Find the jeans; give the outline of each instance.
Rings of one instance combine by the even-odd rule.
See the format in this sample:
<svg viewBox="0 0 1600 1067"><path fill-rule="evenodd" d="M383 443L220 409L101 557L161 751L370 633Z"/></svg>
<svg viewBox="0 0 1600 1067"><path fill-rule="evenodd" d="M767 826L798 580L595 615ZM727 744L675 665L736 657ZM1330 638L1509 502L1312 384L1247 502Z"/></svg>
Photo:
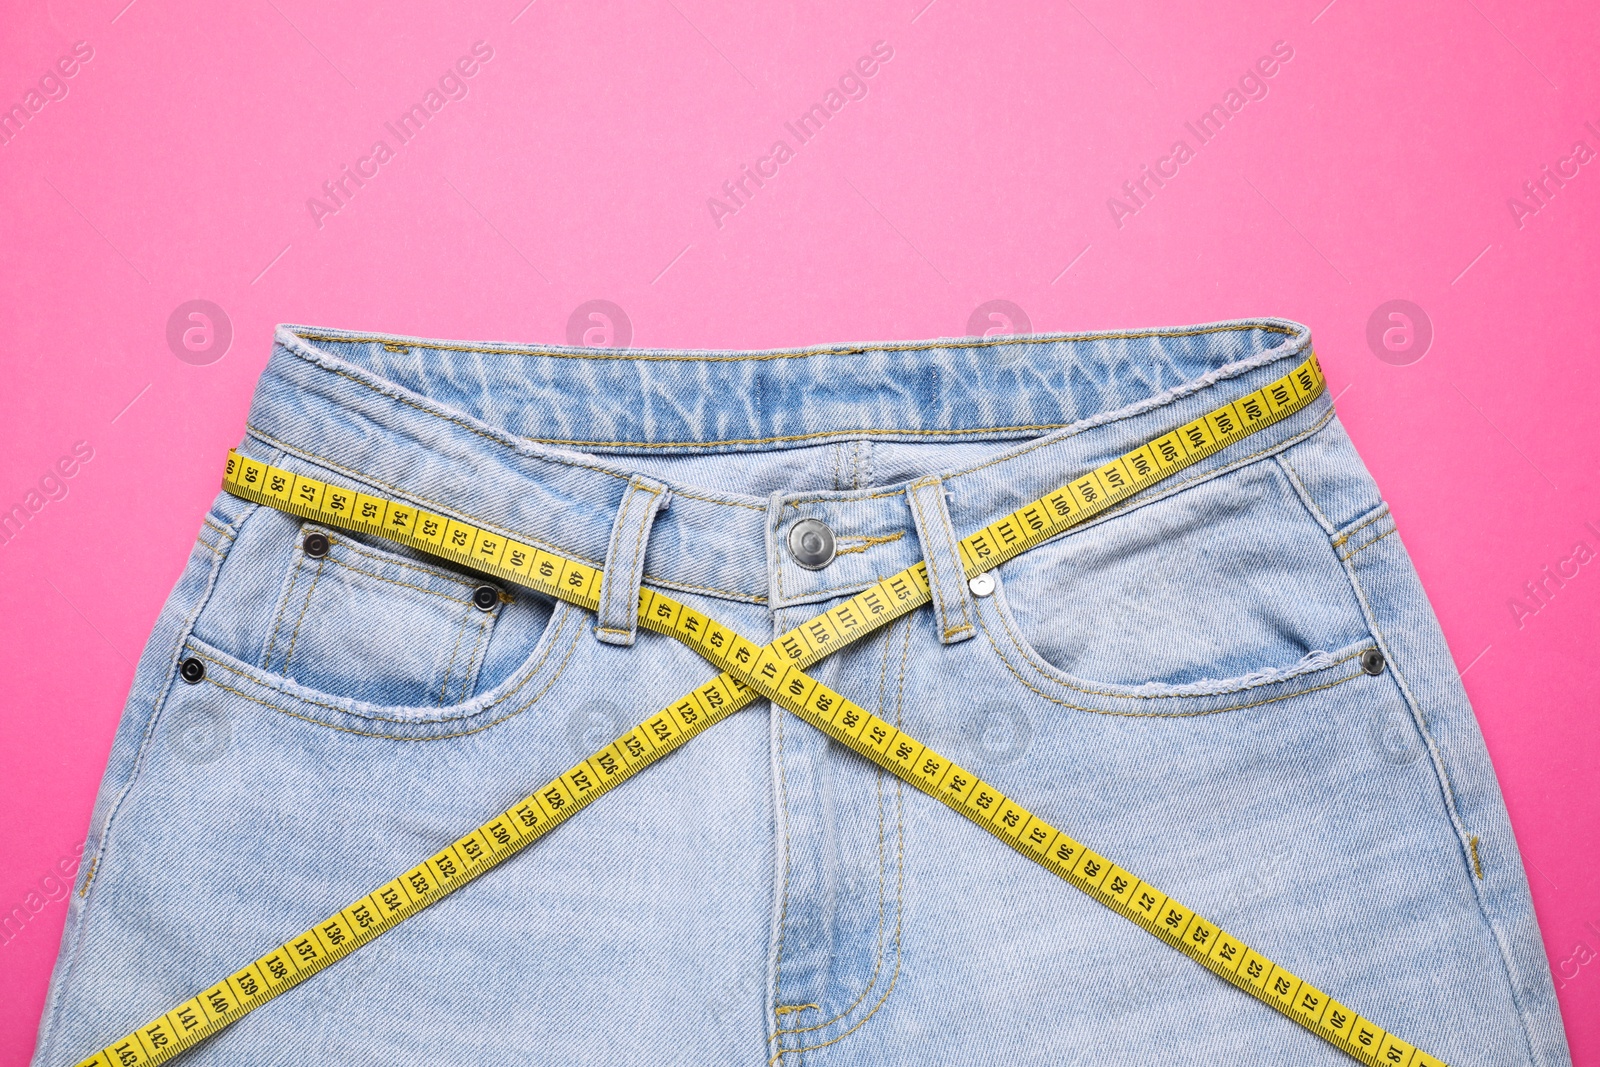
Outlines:
<svg viewBox="0 0 1600 1067"><path fill-rule="evenodd" d="M143 653L102 784L39 1035L38 1067L72 1064L409 867L716 672L682 645L634 626L627 610L642 581L762 643L938 550L940 530L958 537L1287 372L1311 351L1305 326L1264 319L1121 333L880 343L752 353L532 348L280 326L239 447L246 456L473 522L619 577L623 610L593 615L379 539L323 527L220 493ZM1518 851L1477 724L1392 517L1324 395L1302 410L995 570L993 588L946 582L948 597L825 659L811 673L1412 1043L1453 1064L1566 1066L1570 1061ZM1350 1063L1347 1056L1217 978L798 719L758 701L620 787L527 851L188 1052L181 1063L204 1064L831 1064ZM833 550L822 566L788 537L802 519L825 525Z"/></svg>

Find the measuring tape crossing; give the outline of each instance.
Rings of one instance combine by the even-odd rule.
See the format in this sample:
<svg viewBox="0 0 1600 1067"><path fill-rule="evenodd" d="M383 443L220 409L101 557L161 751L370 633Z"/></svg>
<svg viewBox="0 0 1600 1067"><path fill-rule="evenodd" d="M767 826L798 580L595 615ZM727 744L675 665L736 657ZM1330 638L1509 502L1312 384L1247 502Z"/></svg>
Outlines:
<svg viewBox="0 0 1600 1067"><path fill-rule="evenodd" d="M79 1067L134 1067L164 1063L471 881L542 836L608 791L760 696L772 701L993 834L1010 847L1362 1062L1393 1067L1443 1067L1443 1063L1362 1017L1152 886L1049 824L982 780L804 673L805 667L931 601L925 564L918 562L761 647L667 595L641 589L639 623L689 646L723 671L514 805L408 871L225 979L80 1063ZM230 451L224 482L227 492L328 525L386 537L595 611L601 571L464 521L269 466ZM1305 406L1326 387L1313 355L1289 375L1110 462L960 541L961 560L968 576L984 572Z"/></svg>

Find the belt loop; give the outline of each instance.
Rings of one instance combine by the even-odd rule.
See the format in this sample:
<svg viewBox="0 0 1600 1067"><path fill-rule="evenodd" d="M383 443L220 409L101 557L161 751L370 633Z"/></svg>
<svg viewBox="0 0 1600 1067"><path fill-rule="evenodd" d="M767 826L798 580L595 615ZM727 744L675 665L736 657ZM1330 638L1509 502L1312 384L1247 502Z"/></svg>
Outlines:
<svg viewBox="0 0 1600 1067"><path fill-rule="evenodd" d="M630 480L619 507L608 547L600 589L595 636L601 642L622 646L632 646L635 642L640 591L648 535L657 513L667 508L671 496L663 484L636 474Z"/></svg>
<svg viewBox="0 0 1600 1067"><path fill-rule="evenodd" d="M975 614L956 538L945 502L945 492L940 479L935 475L912 482L906 492L928 570L928 579L942 643L953 644L975 636Z"/></svg>

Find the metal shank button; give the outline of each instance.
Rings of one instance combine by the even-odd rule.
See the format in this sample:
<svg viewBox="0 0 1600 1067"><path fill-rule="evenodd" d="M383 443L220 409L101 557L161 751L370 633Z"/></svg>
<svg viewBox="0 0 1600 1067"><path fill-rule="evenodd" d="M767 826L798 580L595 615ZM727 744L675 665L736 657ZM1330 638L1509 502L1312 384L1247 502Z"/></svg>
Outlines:
<svg viewBox="0 0 1600 1067"><path fill-rule="evenodd" d="M791 555L801 567L811 570L820 570L832 562L836 553L835 535L827 524L815 518L805 518L797 522L790 528L787 541Z"/></svg>

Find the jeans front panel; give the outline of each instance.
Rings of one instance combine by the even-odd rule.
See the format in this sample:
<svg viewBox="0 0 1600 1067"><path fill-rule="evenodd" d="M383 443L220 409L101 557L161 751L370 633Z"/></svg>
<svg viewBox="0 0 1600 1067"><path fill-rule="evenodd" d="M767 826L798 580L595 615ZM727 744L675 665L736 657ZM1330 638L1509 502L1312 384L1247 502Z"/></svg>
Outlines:
<svg viewBox="0 0 1600 1067"><path fill-rule="evenodd" d="M667 638L644 632L634 650L594 642L585 612L557 605L538 644L500 684L462 703L394 708L319 693L190 635L174 644L206 665L205 679L192 686L176 677L176 656L150 666L166 688L137 772L110 833L98 842L92 892L80 907L54 995L68 1007L45 1032L38 1063L71 1063L135 1023L155 1016L394 877L579 759L713 673L702 660ZM602 818L578 818L465 888L184 1055L197 1064L387 1063L419 1060L458 1064L522 1061L533 1048L560 1062L732 1062L765 1043L771 852L767 718L750 708L602 801ZM733 626L759 634L761 611L700 603ZM143 686L136 686L129 718L149 719ZM221 608L229 599L196 597L185 583L174 596ZM196 627L214 635L239 632L237 623ZM284 517L250 508L252 519L273 524ZM250 535L237 528L220 551Z"/></svg>
<svg viewBox="0 0 1600 1067"><path fill-rule="evenodd" d="M1515 842L1477 726L1393 521L1325 398L993 572L995 589L972 599L974 638L943 645L930 611L918 611L816 665L814 675L1376 1021L1453 1064L1565 1066L1566 1048ZM995 838L779 709L758 701L627 783L521 854L185 1054L191 1063L744 1063L1344 1063L1343 1055L1017 855ZM249 418L245 455L483 526L599 567L631 477L665 482L672 500L647 529L643 582L762 642L924 557L906 487L936 476L957 537L1285 373L1311 351L1304 326L1266 319L1195 327L1016 339L953 339L755 353L605 351L449 342L283 326ZM113 745L41 1030L38 1067L69 1065L404 871L715 673L683 645L644 630L631 648L598 642L591 614L500 583L488 610L467 606L485 579L366 536L339 534L319 564L301 520L222 495L151 637ZM838 556L818 571L799 565L784 538L802 517L829 524ZM178 671L191 657L205 668L192 685Z"/></svg>
<svg viewBox="0 0 1600 1067"><path fill-rule="evenodd" d="M1037 584L1013 581L1007 564L993 596L978 599L980 639L943 647L923 617L907 670L906 729L1055 824L1375 1021L1451 1063L1565 1063L1561 1044L1535 1055L1529 1042L1559 1028L1559 1017L1526 1018L1478 899L1481 886L1465 858L1424 737L1409 709L1402 671L1364 672L1358 654L1377 645L1355 592L1320 610L1355 628L1352 641L1285 670L1263 669L1213 681L1130 685L1096 681L1151 655L1139 647L1111 649L1064 672L1038 653L1017 610ZM873 1062L914 1063L933 1055L966 1062L1073 1064L1120 1060L1188 1064L1224 1062L1342 1063L1347 1056L1226 984L914 791L905 808L905 909L900 984L872 1025L881 1037ZM1192 527L1153 504L1065 538L1106 537L1137 544L1147 525L1227 551L1218 541L1289 537L1200 507ZM1115 614L1119 604L1079 597L1036 606L1035 634L1080 612ZM1340 551L1302 508L1296 533L1320 537L1327 571L1342 575ZM1179 616L1218 589L1163 586L1167 610ZM1188 654L1227 658L1228 635L1197 633ZM809 1050L813 1062L867 1062L843 1046ZM1289 494L1282 513L1289 522L1300 503L1279 476L1267 474ZM1246 468L1217 479L1247 481L1256 473ZM1108 565L1104 589L1121 587ZM1525 929L1513 941L1538 944ZM1206 485L1185 494L1205 501Z"/></svg>

